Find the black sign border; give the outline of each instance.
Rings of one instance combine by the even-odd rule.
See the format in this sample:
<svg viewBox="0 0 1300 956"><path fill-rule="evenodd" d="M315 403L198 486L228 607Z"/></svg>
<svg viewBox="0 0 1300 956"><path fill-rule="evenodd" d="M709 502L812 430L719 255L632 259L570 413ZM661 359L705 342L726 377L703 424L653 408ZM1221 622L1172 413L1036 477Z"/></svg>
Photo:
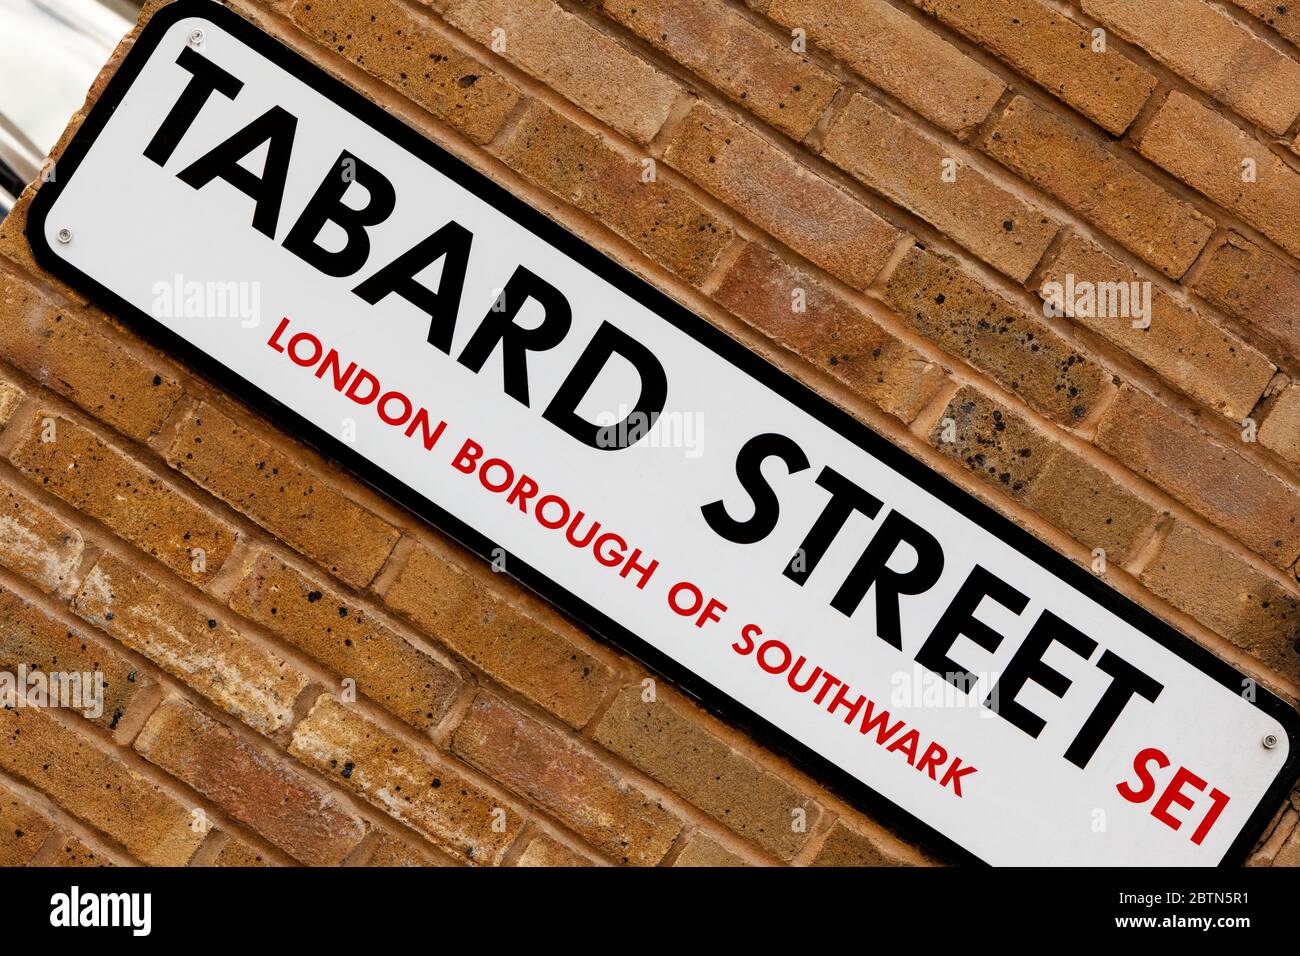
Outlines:
<svg viewBox="0 0 1300 956"><path fill-rule="evenodd" d="M215 0L176 0L153 15L56 163L57 176L36 190L26 232L37 263L70 286L84 292L130 326L281 427L351 471L375 489L487 560L505 549L386 472L58 256L44 238L48 212L170 26L186 18L201 18L219 27L469 191L506 214L563 253L904 476L1235 693L1240 693L1244 674L1101 581L1004 516L729 336L341 81ZM983 864L973 853L760 716L518 558L509 557L510 575L583 625L686 691L714 713L783 753L853 803L910 838L956 862ZM1300 773L1300 713L1260 685L1254 705L1282 723L1289 740L1288 758L1220 863L1241 864Z"/></svg>

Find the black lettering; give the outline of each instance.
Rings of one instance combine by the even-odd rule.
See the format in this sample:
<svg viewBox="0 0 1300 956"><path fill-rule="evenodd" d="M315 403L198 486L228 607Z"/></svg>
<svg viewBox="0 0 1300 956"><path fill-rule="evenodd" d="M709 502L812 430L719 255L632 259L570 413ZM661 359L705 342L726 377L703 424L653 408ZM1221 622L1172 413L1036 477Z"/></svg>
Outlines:
<svg viewBox="0 0 1300 956"><path fill-rule="evenodd" d="M192 74L186 86L144 150L142 154L160 166L165 165L213 92L219 92L228 99L234 99L243 87L243 82L199 54L191 46L185 46L176 60L177 64Z"/></svg>
<svg viewBox="0 0 1300 956"><path fill-rule="evenodd" d="M326 175L283 242L284 247L326 275L340 277L353 275L363 267L369 255L370 243L367 228L386 220L395 208L396 196L391 182L378 170L344 150L330 171ZM346 235L344 246L336 251L327 250L316 242L321 230L328 221L338 225ZM354 208L341 201L354 180L369 193L365 206Z"/></svg>
<svg viewBox="0 0 1300 956"><path fill-rule="evenodd" d="M754 514L743 522L730 516L723 501L718 500L702 506L701 511L711 529L726 540L740 544L752 544L764 539L774 529L780 514L779 499L762 474L761 467L769 457L778 457L784 462L790 475L810 468L809 460L796 442L786 436L776 433L764 433L749 439L737 455L736 473L742 487L749 495L754 504Z"/></svg>

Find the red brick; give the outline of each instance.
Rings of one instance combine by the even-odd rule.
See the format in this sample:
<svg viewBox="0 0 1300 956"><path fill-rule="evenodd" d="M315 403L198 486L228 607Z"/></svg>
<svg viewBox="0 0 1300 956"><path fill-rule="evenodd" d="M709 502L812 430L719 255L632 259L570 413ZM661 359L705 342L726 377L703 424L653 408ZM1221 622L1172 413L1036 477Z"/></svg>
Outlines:
<svg viewBox="0 0 1300 956"><path fill-rule="evenodd" d="M961 133L980 123L994 106L1005 87L1001 79L937 35L883 0L770 0L767 15L791 30L805 29L808 41L830 52L875 85L888 92L932 122L950 132Z"/></svg>
<svg viewBox="0 0 1300 956"><path fill-rule="evenodd" d="M1285 132L1300 112L1300 65L1258 38L1238 22L1201 0L1083 0L1084 11L1138 46L1197 87L1275 135Z"/></svg>
<svg viewBox="0 0 1300 956"><path fill-rule="evenodd" d="M73 603L73 609L82 619L94 624L261 733L270 735L293 720L293 703L310 682L308 676L273 653L247 639L236 628L194 606L193 602L129 567L111 554L104 554L91 569Z"/></svg>
<svg viewBox="0 0 1300 956"><path fill-rule="evenodd" d="M54 827L46 814L29 807L16 793L0 785L0 867L14 867L26 865L42 846Z"/></svg>
<svg viewBox="0 0 1300 956"><path fill-rule="evenodd" d="M273 757L245 741L186 701L171 697L157 708L134 742L135 751L194 789L225 812L304 864L315 866L338 865L368 831L364 821L342 803L337 796L288 764L287 757Z"/></svg>
<svg viewBox="0 0 1300 956"><path fill-rule="evenodd" d="M461 681L454 671L416 647L319 578L308 577L269 554L260 555L231 598L231 608L256 621L323 664L341 678L355 679L357 689L402 719L425 731L438 723L455 700Z"/></svg>
<svg viewBox="0 0 1300 956"><path fill-rule="evenodd" d="M84 549L84 541L80 532L46 508L12 489L0 486L0 564L49 593L60 591L78 566Z"/></svg>
<svg viewBox="0 0 1300 956"><path fill-rule="evenodd" d="M1135 169L1096 140L1023 97L1016 97L994 124L985 141L985 148L995 157L1076 212L1081 217L1172 278L1181 278L1205 245L1214 229L1214 221Z"/></svg>
<svg viewBox="0 0 1300 956"><path fill-rule="evenodd" d="M522 828L523 819L515 808L505 805L443 759L436 760L407 746L404 742L328 696L322 694L307 717L295 729L290 753L422 834L457 859L481 865L497 865ZM493 828L496 821L504 822L504 829Z"/></svg>
<svg viewBox="0 0 1300 956"><path fill-rule="evenodd" d="M962 270L956 261L914 246L891 274L884 289L885 300L916 331L951 353L961 356L1055 420L1068 425L1079 424L1108 388L1112 375L1049 326Z"/></svg>
<svg viewBox="0 0 1300 956"><path fill-rule="evenodd" d="M729 268L712 298L779 344L796 352L889 413L906 422L913 419L946 379L942 369L872 320L862 309L838 294L829 284L787 263L758 244L748 243ZM794 311L795 290L802 290L804 312Z"/></svg>
<svg viewBox="0 0 1300 956"><path fill-rule="evenodd" d="M1293 682L1300 681L1300 656L1295 645L1300 635L1300 597L1252 567L1249 563L1190 526L1178 522L1140 574L1140 579L1147 587Z"/></svg>
<svg viewBox="0 0 1300 956"><path fill-rule="evenodd" d="M823 811L816 802L721 739L704 724L703 715L669 703L662 695L647 704L638 685L623 689L592 733L597 741L708 814L727 827L782 859L790 860L804 844ZM805 813L806 830L796 831L792 823L796 808Z"/></svg>
<svg viewBox="0 0 1300 956"><path fill-rule="evenodd" d="M679 187L656 176L651 182L644 182L642 159L616 151L601 137L573 123L541 104L530 104L497 149L502 161L536 184L574 206L638 248L649 257L690 282L699 282L708 274L717 256L730 240L731 228Z"/></svg>
<svg viewBox="0 0 1300 956"><path fill-rule="evenodd" d="M5 360L129 437L143 441L159 429L181 396L181 387L170 374L139 359L126 348L95 329L89 319L62 308L29 287L17 276L0 271L0 338L4 343Z"/></svg>
<svg viewBox="0 0 1300 956"><path fill-rule="evenodd" d="M810 132L841 85L832 76L719 0L600 0L600 10L699 75L737 103L798 141Z"/></svg>
<svg viewBox="0 0 1300 956"><path fill-rule="evenodd" d="M1149 328L1133 328L1133 316L1071 316L1071 320L1090 329L1136 357L1187 394L1238 422L1252 410L1277 369L1265 355L1233 334L1226 332L1192 307L1182 303L1149 282L1151 311ZM1075 283L1139 283L1145 281L1140 275L1087 240L1072 235L1041 280L1065 284L1067 274L1073 275Z"/></svg>
<svg viewBox="0 0 1300 956"><path fill-rule="evenodd" d="M866 288L887 260L901 234L853 196L811 172L757 133L731 120L707 104L698 103L675 130L664 152L667 162L777 238L854 287Z"/></svg>
<svg viewBox="0 0 1300 956"><path fill-rule="evenodd" d="M182 867L205 837L191 829L191 810L123 763L121 759L100 749L87 734L70 730L45 711L37 708L0 709L0 767L49 796L67 812L108 835L144 864Z"/></svg>
<svg viewBox="0 0 1300 956"><path fill-rule="evenodd" d="M967 0L914 0L921 8L991 52L1114 135L1119 135L1130 125L1158 83L1155 77L1109 46L1102 52L1094 52L1091 32L1037 0L1003 0L995 5Z"/></svg>
<svg viewBox="0 0 1300 956"><path fill-rule="evenodd" d="M1234 448L1200 431L1195 425L1151 397L1126 385L1099 425L1096 443L1131 468L1284 570L1293 565L1300 553L1300 491L1276 478Z"/></svg>
<svg viewBox="0 0 1300 956"><path fill-rule="evenodd" d="M489 693L477 697L453 738L453 751L474 766L524 796L532 804L548 811L591 845L623 863L651 866L663 858L683 825L660 801L623 777L587 745L542 724Z"/></svg>
<svg viewBox="0 0 1300 956"><path fill-rule="evenodd" d="M676 98L684 91L677 82L577 16L566 11L551 0L452 0L442 14L449 22L483 45L494 44L494 30L504 30L503 44L492 47L500 55L612 127L643 143L648 142L664 123Z"/></svg>
<svg viewBox="0 0 1300 956"><path fill-rule="evenodd" d="M918 863L916 859L890 846L883 840L875 839L853 830L837 819L811 862L811 866L828 867L887 867L914 866Z"/></svg>
<svg viewBox="0 0 1300 956"><path fill-rule="evenodd" d="M485 580L485 572L467 570L423 547L415 549L385 596L385 602L425 632L504 685L524 695L575 727L584 725L604 699L615 680L614 672L573 638L504 600Z"/></svg>
<svg viewBox="0 0 1300 956"><path fill-rule="evenodd" d="M298 0L288 9L288 17L306 34L326 48L363 68L474 141L483 144L492 138L521 97L518 88L479 61L464 54L430 27L426 18L413 15L400 4L386 0L375 0L364 4Z"/></svg>
<svg viewBox="0 0 1300 956"><path fill-rule="evenodd" d="M38 412L9 459L34 481L87 516L101 522L121 538L154 557L184 579L200 584L210 581L228 557L236 539L236 529L136 461L136 456L105 442L93 433L68 419L43 410ZM55 441L41 441L50 420ZM201 571L195 555L202 553Z"/></svg>
<svg viewBox="0 0 1300 956"><path fill-rule="evenodd" d="M1292 356L1300 356L1300 311L1295 308L1296 301L1300 300L1300 274L1293 267L1236 233L1229 233L1227 240L1208 254L1204 268L1199 269L1192 286L1195 291L1212 303L1250 326Z"/></svg>
<svg viewBox="0 0 1300 956"><path fill-rule="evenodd" d="M102 727L113 729L139 693L153 686L153 680L120 654L66 627L41 608L0 586L0 667L12 672L20 665L43 671L102 675L102 707L96 706L79 712ZM95 708L102 712L93 716Z"/></svg>
<svg viewBox="0 0 1300 956"><path fill-rule="evenodd" d="M1142 155L1256 227L1292 255L1300 254L1300 174L1271 153L1266 146L1222 116L1176 90L1169 96L1143 134L1138 147ZM1249 158L1255 162L1255 182L1243 182L1243 162Z"/></svg>
<svg viewBox="0 0 1300 956"><path fill-rule="evenodd" d="M211 405L204 404L186 419L177 432L166 454L168 463L280 539L351 585L362 587L372 579L387 558L400 534L396 529L297 464L296 460L236 423Z"/></svg>
<svg viewBox="0 0 1300 956"><path fill-rule="evenodd" d="M945 162L957 162L952 149L922 133L868 98L856 94L827 132L823 155L878 193L916 214L999 270L1023 283L1045 252L1059 226L1039 209L1004 189L977 169L962 163L953 182L943 181Z"/></svg>

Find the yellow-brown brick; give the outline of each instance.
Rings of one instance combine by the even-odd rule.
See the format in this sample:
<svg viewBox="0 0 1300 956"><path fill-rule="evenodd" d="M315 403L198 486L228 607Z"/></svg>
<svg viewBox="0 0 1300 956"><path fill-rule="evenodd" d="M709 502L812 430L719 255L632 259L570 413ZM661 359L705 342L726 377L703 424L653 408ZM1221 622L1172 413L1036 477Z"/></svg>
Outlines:
<svg viewBox="0 0 1300 956"><path fill-rule="evenodd" d="M228 557L236 539L236 528L140 464L137 456L105 442L98 435L68 419L40 410L9 458L28 477L87 516L103 523L118 536L154 557L183 578L200 584L210 581Z"/></svg>
<svg viewBox="0 0 1300 956"><path fill-rule="evenodd" d="M306 718L295 727L290 753L402 822L420 832L457 859L477 864L496 865L518 834L523 821L518 811L495 798L446 761L435 761L327 695L322 695Z"/></svg>
<svg viewBox="0 0 1300 956"><path fill-rule="evenodd" d="M104 554L90 571L72 605L75 612L214 702L263 734L271 734L291 721L294 702L309 683L306 674L271 651L251 641L230 624L197 607L183 595L130 568L110 554Z"/></svg>
<svg viewBox="0 0 1300 956"><path fill-rule="evenodd" d="M338 677L354 679L357 690L423 731L436 726L453 702L461 684L455 672L415 646L319 578L308 577L271 555L261 554L231 597L231 607L242 615L260 623L332 670Z"/></svg>
<svg viewBox="0 0 1300 956"><path fill-rule="evenodd" d="M817 176L760 135L701 102L676 128L665 150L665 161L801 254L854 287L865 288L887 260L900 236L899 231L846 191Z"/></svg>
<svg viewBox="0 0 1300 956"><path fill-rule="evenodd" d="M358 586L366 585L381 567L399 536L398 531L278 450L213 407L205 404L183 422L167 451L167 460L172 466L346 582Z"/></svg>
<svg viewBox="0 0 1300 956"><path fill-rule="evenodd" d="M78 567L84 548L84 541L80 532L42 505L11 488L0 486L0 564L48 592L59 591Z"/></svg>

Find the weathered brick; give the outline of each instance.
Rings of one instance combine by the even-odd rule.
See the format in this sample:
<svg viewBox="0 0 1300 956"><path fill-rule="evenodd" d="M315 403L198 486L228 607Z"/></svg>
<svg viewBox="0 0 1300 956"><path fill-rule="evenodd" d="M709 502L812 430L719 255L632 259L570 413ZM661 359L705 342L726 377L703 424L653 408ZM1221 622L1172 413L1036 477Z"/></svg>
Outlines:
<svg viewBox="0 0 1300 956"><path fill-rule="evenodd" d="M263 625L326 666L341 678L353 678L357 689L399 717L424 731L434 727L448 711L461 685L456 673L412 644L317 577L308 577L265 552L260 555L231 598L231 608Z"/></svg>
<svg viewBox="0 0 1300 956"><path fill-rule="evenodd" d="M698 103L678 126L666 148L664 160L789 246L849 284L862 289L869 284L887 260L901 233L848 193L821 178L756 133L732 120L705 103Z"/></svg>
<svg viewBox="0 0 1300 956"><path fill-rule="evenodd" d="M497 49L500 55L612 127L643 143L649 142L668 117L672 104L683 91L677 82L608 36L549 0L453 0L442 14L447 20L483 45L493 44L494 30L504 30L504 45Z"/></svg>
<svg viewBox="0 0 1300 956"><path fill-rule="evenodd" d="M53 828L51 821L45 814L30 807L15 793L8 788L0 786L0 866L7 867L24 866L36 854Z"/></svg>
<svg viewBox="0 0 1300 956"><path fill-rule="evenodd" d="M1227 239L1210 253L1203 268L1198 270L1192 289L1210 302L1249 325L1293 356L1300 356L1300 310L1294 307L1300 299L1300 273L1288 264L1236 233L1229 233Z"/></svg>
<svg viewBox="0 0 1300 956"><path fill-rule="evenodd" d="M1208 94L1275 135L1285 132L1300 111L1300 66L1228 16L1201 0L1083 0L1084 11L1129 41L1142 47L1159 61Z"/></svg>
<svg viewBox="0 0 1300 956"><path fill-rule="evenodd" d="M391 0L377 0L363 4L297 0L288 11L288 16L308 36L382 80L437 117L480 144L491 140L521 96L516 87L479 61L464 54L431 28L427 20L411 14L404 6Z"/></svg>
<svg viewBox="0 0 1300 956"><path fill-rule="evenodd" d="M1189 525L1177 523L1139 576L1144 585L1290 680L1300 680L1300 655L1295 644L1300 638L1300 598Z"/></svg>
<svg viewBox="0 0 1300 956"><path fill-rule="evenodd" d="M184 866L205 835L192 831L190 809L124 764L118 757L99 749L89 735L71 730L40 708L20 707L0 710L0 767L44 793L72 815L109 835L140 861L149 865Z"/></svg>
<svg viewBox="0 0 1300 956"><path fill-rule="evenodd" d="M348 808L334 794L291 766L284 757L270 757L188 702L170 697L155 710L133 744L136 751L216 804L222 810L304 864L319 866L338 865L368 832L364 821Z"/></svg>
<svg viewBox="0 0 1300 956"><path fill-rule="evenodd" d="M261 852L239 840L231 837L221 848L213 859L211 865L215 867L234 867L238 868L265 867L273 865Z"/></svg>
<svg viewBox="0 0 1300 956"><path fill-rule="evenodd" d="M519 867L571 868L576 867L589 867L593 865L592 861L547 836L541 835L532 839L525 850L516 861L515 865Z"/></svg>
<svg viewBox="0 0 1300 956"><path fill-rule="evenodd" d="M435 865L422 853L400 841L388 836L384 837L366 862L365 866L386 868L401 867L426 867Z"/></svg>
<svg viewBox="0 0 1300 956"><path fill-rule="evenodd" d="M1100 422L1095 442L1131 468L1284 570L1293 565L1300 553L1300 491L1271 475L1239 451L1206 434L1165 405L1127 385Z"/></svg>
<svg viewBox="0 0 1300 956"><path fill-rule="evenodd" d="M11 672L20 664L31 670L54 671L84 675L97 673L102 675L102 700L79 712L100 726L113 729L137 695L154 684L153 680L120 654L64 626L39 607L0 586L0 667Z"/></svg>
<svg viewBox="0 0 1300 956"><path fill-rule="evenodd" d="M575 124L540 103L531 103L498 148L501 160L543 188L577 207L673 272L694 283L703 279L730 238L731 229L679 187L657 177L644 182L642 160L615 151L599 136Z"/></svg>
<svg viewBox="0 0 1300 956"><path fill-rule="evenodd" d="M1288 3L1281 3L1277 0L1231 0L1235 5L1249 12L1276 30L1284 37L1294 43L1300 43L1300 11Z"/></svg>
<svg viewBox="0 0 1300 956"><path fill-rule="evenodd" d="M600 10L717 87L732 100L795 139L800 141L810 132L841 85L832 76L718 0L600 0Z"/></svg>
<svg viewBox="0 0 1300 956"><path fill-rule="evenodd" d="M100 628L261 733L270 734L293 720L293 704L309 682L308 676L273 653L245 638L235 627L213 617L178 593L134 570L110 554L104 554L87 575L71 607L79 616Z"/></svg>
<svg viewBox="0 0 1300 956"><path fill-rule="evenodd" d="M745 867L750 865L746 860L724 847L702 832L698 831L689 837L688 841L673 863L674 867Z"/></svg>
<svg viewBox="0 0 1300 956"><path fill-rule="evenodd" d="M884 867L915 866L917 861L890 849L881 841L873 839L848 827L837 819L811 862L811 866L846 867Z"/></svg>
<svg viewBox="0 0 1300 956"><path fill-rule="evenodd" d="M837 117L827 133L823 155L873 190L913 212L1004 273L1021 282L1029 276L1058 229L1058 225L1037 208L999 186L980 171L967 165L957 169L955 181L944 181L944 162L954 162L951 149L923 134L866 97L857 94Z"/></svg>
<svg viewBox="0 0 1300 956"><path fill-rule="evenodd" d="M452 766L411 749L403 741L323 694L305 719L295 729L290 752L422 834L456 858L477 864L496 865L519 833L524 820L513 807L507 807ZM499 833L493 824L503 818L505 826Z"/></svg>
<svg viewBox="0 0 1300 956"><path fill-rule="evenodd" d="M379 570L401 533L299 465L295 460L241 426L210 405L203 404L181 424L166 454L168 463L298 551L318 562L350 585L365 586Z"/></svg>
<svg viewBox="0 0 1300 956"><path fill-rule="evenodd" d="M796 831L792 825L792 812L800 808L806 813L807 829L812 831L822 812L820 805L725 742L705 726L703 718L669 703L661 696L651 703L643 702L639 685L623 689L593 732L596 740L734 831L782 859L790 860L807 840L807 831Z"/></svg>
<svg viewBox="0 0 1300 956"><path fill-rule="evenodd" d="M1110 48L1095 52L1091 32L1037 0L1004 0L996 4L956 0L914 0L921 8L991 52L1114 135L1119 135L1130 125L1158 83L1155 77L1120 53Z"/></svg>
<svg viewBox="0 0 1300 956"><path fill-rule="evenodd" d="M0 429L9 423L26 393L20 386L4 377L0 377Z"/></svg>
<svg viewBox="0 0 1300 956"><path fill-rule="evenodd" d="M545 726L489 693L479 694L453 738L453 750L472 765L527 798L529 802L548 811L593 846L611 855L618 862L652 866L664 857L683 824L660 803L609 766L588 745Z"/></svg>
<svg viewBox="0 0 1300 956"><path fill-rule="evenodd" d="M794 351L902 421L911 421L945 380L944 370L882 327L820 279L789 264L756 243L748 243L727 271L712 298L779 344ZM794 310L798 290L802 290L802 312Z"/></svg>
<svg viewBox="0 0 1300 956"><path fill-rule="evenodd" d="M63 309L34 290L18 277L0 270L0 338L4 343L4 359L129 437L143 441L159 429L181 396L181 387L173 377L140 360L120 344L93 328L89 319Z"/></svg>
<svg viewBox="0 0 1300 956"><path fill-rule="evenodd" d="M1259 442L1291 462L1300 465L1300 385L1292 384L1282 390L1268 402L1266 416L1257 433Z"/></svg>
<svg viewBox="0 0 1300 956"><path fill-rule="evenodd" d="M1135 312L1130 298L1129 314L1089 314L1105 310L1086 308L1069 318L1121 347L1189 395L1237 422L1252 410L1277 368L1266 356L1236 336L1221 329L1195 309L1174 299L1160 288L1150 283L1150 325L1146 329L1133 327ZM1041 280L1064 285L1069 274L1075 283L1125 283L1129 289L1144 281L1140 275L1087 240L1072 235Z"/></svg>
<svg viewBox="0 0 1300 956"><path fill-rule="evenodd" d="M616 676L610 668L565 635L504 600L478 575L421 546L412 552L406 565L385 595L386 603L433 637L507 687L522 694L576 727L585 724L613 685Z"/></svg>
<svg viewBox="0 0 1300 956"><path fill-rule="evenodd" d="M956 261L914 246L891 274L884 291L885 299L916 331L948 351L961 356L1055 420L1071 426L1081 421L1105 392L1113 376L1042 321L1000 295L960 268Z"/></svg>
<svg viewBox="0 0 1300 956"><path fill-rule="evenodd" d="M994 156L1054 197L1137 255L1174 279L1182 276L1208 241L1215 222L1135 169L1096 140L1023 97L1016 97L995 123L985 140L985 148Z"/></svg>
<svg viewBox="0 0 1300 956"><path fill-rule="evenodd" d="M104 854L90 846L78 837L69 835L65 839L55 858L50 864L62 867L83 868L99 868L117 866L114 862Z"/></svg>
<svg viewBox="0 0 1300 956"><path fill-rule="evenodd" d="M1063 445L1057 445L1017 415L968 386L956 392L928 437L934 446L1078 540L1090 549L1103 548L1110 563L1124 563L1143 538L1157 515L1156 509L1117 483L1111 477Z"/></svg>
<svg viewBox="0 0 1300 956"><path fill-rule="evenodd" d="M1048 458L1038 475L1031 480L1022 500L1029 508L1069 534L1090 549L1103 548L1108 563L1122 564L1130 558L1153 524L1158 514L1158 509L1130 492L1101 470L1067 449L1060 448Z"/></svg>
<svg viewBox="0 0 1300 956"><path fill-rule="evenodd" d="M965 386L954 395L931 430L929 440L932 445L1014 498L1022 498L1056 449L1048 438L1015 414L971 387Z"/></svg>
<svg viewBox="0 0 1300 956"><path fill-rule="evenodd" d="M1300 867L1300 825L1294 829L1273 858L1272 865L1280 867Z"/></svg>
<svg viewBox="0 0 1300 956"><path fill-rule="evenodd" d="M52 412L38 411L24 437L11 453L10 460L29 477L85 515L106 525L115 534L154 557L184 579L201 584L211 580L229 555L236 538L236 529L135 461L135 456L107 443L83 427Z"/></svg>
<svg viewBox="0 0 1300 956"><path fill-rule="evenodd" d="M997 76L919 23L882 0L771 0L767 15L788 28L806 30L807 39L838 57L869 81L894 96L937 125L958 134L983 121L1006 87Z"/></svg>
<svg viewBox="0 0 1300 956"><path fill-rule="evenodd" d="M1271 153L1266 146L1222 116L1176 90L1170 94L1142 136L1138 147L1142 155L1252 224L1292 255L1300 254L1300 174ZM1243 162L1253 160L1255 181L1243 182Z"/></svg>
<svg viewBox="0 0 1300 956"><path fill-rule="evenodd" d="M84 549L84 541L80 532L43 506L10 488L0 487L0 564L48 592L58 592L78 566Z"/></svg>

